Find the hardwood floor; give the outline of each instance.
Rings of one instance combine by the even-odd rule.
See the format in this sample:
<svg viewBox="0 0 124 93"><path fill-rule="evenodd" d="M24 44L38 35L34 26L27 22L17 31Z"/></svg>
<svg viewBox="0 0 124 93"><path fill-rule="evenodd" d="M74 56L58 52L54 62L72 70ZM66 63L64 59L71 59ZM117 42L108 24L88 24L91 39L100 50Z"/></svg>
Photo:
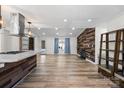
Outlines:
<svg viewBox="0 0 124 93"><path fill-rule="evenodd" d="M15 87L18 88L82 88L86 87L90 88L99 87L103 88L108 87L119 87L116 85L108 79L101 75L97 72L97 66L86 61L82 60L80 60L77 56L73 55L46 55L48 56L42 55L41 57L41 61L38 63L36 68L21 82Z"/></svg>

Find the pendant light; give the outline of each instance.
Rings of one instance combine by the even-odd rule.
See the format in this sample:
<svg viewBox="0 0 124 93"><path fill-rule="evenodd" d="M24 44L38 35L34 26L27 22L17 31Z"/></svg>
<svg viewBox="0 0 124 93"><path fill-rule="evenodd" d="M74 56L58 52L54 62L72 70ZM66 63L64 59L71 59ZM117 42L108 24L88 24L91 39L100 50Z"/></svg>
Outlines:
<svg viewBox="0 0 124 93"><path fill-rule="evenodd" d="M2 27L3 23L2 16L0 16L0 30Z"/></svg>
<svg viewBox="0 0 124 93"><path fill-rule="evenodd" d="M31 27L31 22L28 22L29 25L28 32L29 37L33 36L32 35L31 29L30 25Z"/></svg>

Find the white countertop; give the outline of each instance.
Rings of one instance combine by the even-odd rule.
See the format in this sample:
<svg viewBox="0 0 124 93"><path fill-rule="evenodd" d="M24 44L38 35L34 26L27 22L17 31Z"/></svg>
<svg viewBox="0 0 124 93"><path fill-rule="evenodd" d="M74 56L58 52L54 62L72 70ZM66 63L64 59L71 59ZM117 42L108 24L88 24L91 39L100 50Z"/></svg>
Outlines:
<svg viewBox="0 0 124 93"><path fill-rule="evenodd" d="M25 52L24 52L16 54L0 54L0 64L4 63L8 63L17 62L24 59L32 56L37 54L39 52L37 51L27 51Z"/></svg>

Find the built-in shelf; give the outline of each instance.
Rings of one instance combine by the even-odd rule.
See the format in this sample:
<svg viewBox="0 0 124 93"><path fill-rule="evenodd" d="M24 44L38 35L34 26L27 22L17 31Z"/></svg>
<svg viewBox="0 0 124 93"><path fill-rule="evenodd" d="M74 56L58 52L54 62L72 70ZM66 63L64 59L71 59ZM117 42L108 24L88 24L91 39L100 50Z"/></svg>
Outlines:
<svg viewBox="0 0 124 93"><path fill-rule="evenodd" d="M118 86L124 87L124 29L120 29L120 30L113 31L106 33L101 34L100 50L99 61L98 72L99 72L108 77L110 77L110 80L112 77L112 81L114 81L118 84L120 85ZM115 79L118 78L118 81ZM114 55L111 57L109 56ZM104 46L104 50L103 48ZM114 46L114 50L113 48Z"/></svg>

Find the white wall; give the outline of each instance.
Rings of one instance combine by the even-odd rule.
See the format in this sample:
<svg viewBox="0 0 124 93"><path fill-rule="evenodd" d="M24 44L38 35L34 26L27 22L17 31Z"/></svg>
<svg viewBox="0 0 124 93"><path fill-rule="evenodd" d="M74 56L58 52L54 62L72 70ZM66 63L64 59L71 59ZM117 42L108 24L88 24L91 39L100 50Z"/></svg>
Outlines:
<svg viewBox="0 0 124 93"><path fill-rule="evenodd" d="M70 38L70 42L71 50L71 54L77 54L77 38L75 36L74 38Z"/></svg>
<svg viewBox="0 0 124 93"><path fill-rule="evenodd" d="M46 53L49 54L54 54L54 38L52 37L50 37L46 39Z"/></svg>
<svg viewBox="0 0 124 93"><path fill-rule="evenodd" d="M124 23L123 18L124 20L124 14L120 14L122 15L118 15L118 16L114 18L109 20L110 21L105 22L102 24L99 25L101 26L105 26L106 27L108 31L116 30L117 29L124 28Z"/></svg>
<svg viewBox="0 0 124 93"><path fill-rule="evenodd" d="M46 53L49 54L54 54L54 38L56 37L42 37L40 41L41 44L41 40L45 40L46 42ZM70 39L71 53L72 54L76 54L77 52L77 39L72 37ZM66 38L64 37L59 37L62 38ZM57 38L59 38L58 36Z"/></svg>
<svg viewBox="0 0 124 93"><path fill-rule="evenodd" d="M35 37L34 40L34 45L35 43L34 48L36 51L40 51L41 47L40 38L39 37Z"/></svg>
<svg viewBox="0 0 124 93"><path fill-rule="evenodd" d="M54 54L54 37L43 37L40 39L40 43L41 45L41 40L45 40L46 44L46 54Z"/></svg>
<svg viewBox="0 0 124 93"><path fill-rule="evenodd" d="M96 27L95 32L95 62L97 65L98 61L99 54L100 44L101 34L107 32L107 29L105 28L100 27Z"/></svg>

